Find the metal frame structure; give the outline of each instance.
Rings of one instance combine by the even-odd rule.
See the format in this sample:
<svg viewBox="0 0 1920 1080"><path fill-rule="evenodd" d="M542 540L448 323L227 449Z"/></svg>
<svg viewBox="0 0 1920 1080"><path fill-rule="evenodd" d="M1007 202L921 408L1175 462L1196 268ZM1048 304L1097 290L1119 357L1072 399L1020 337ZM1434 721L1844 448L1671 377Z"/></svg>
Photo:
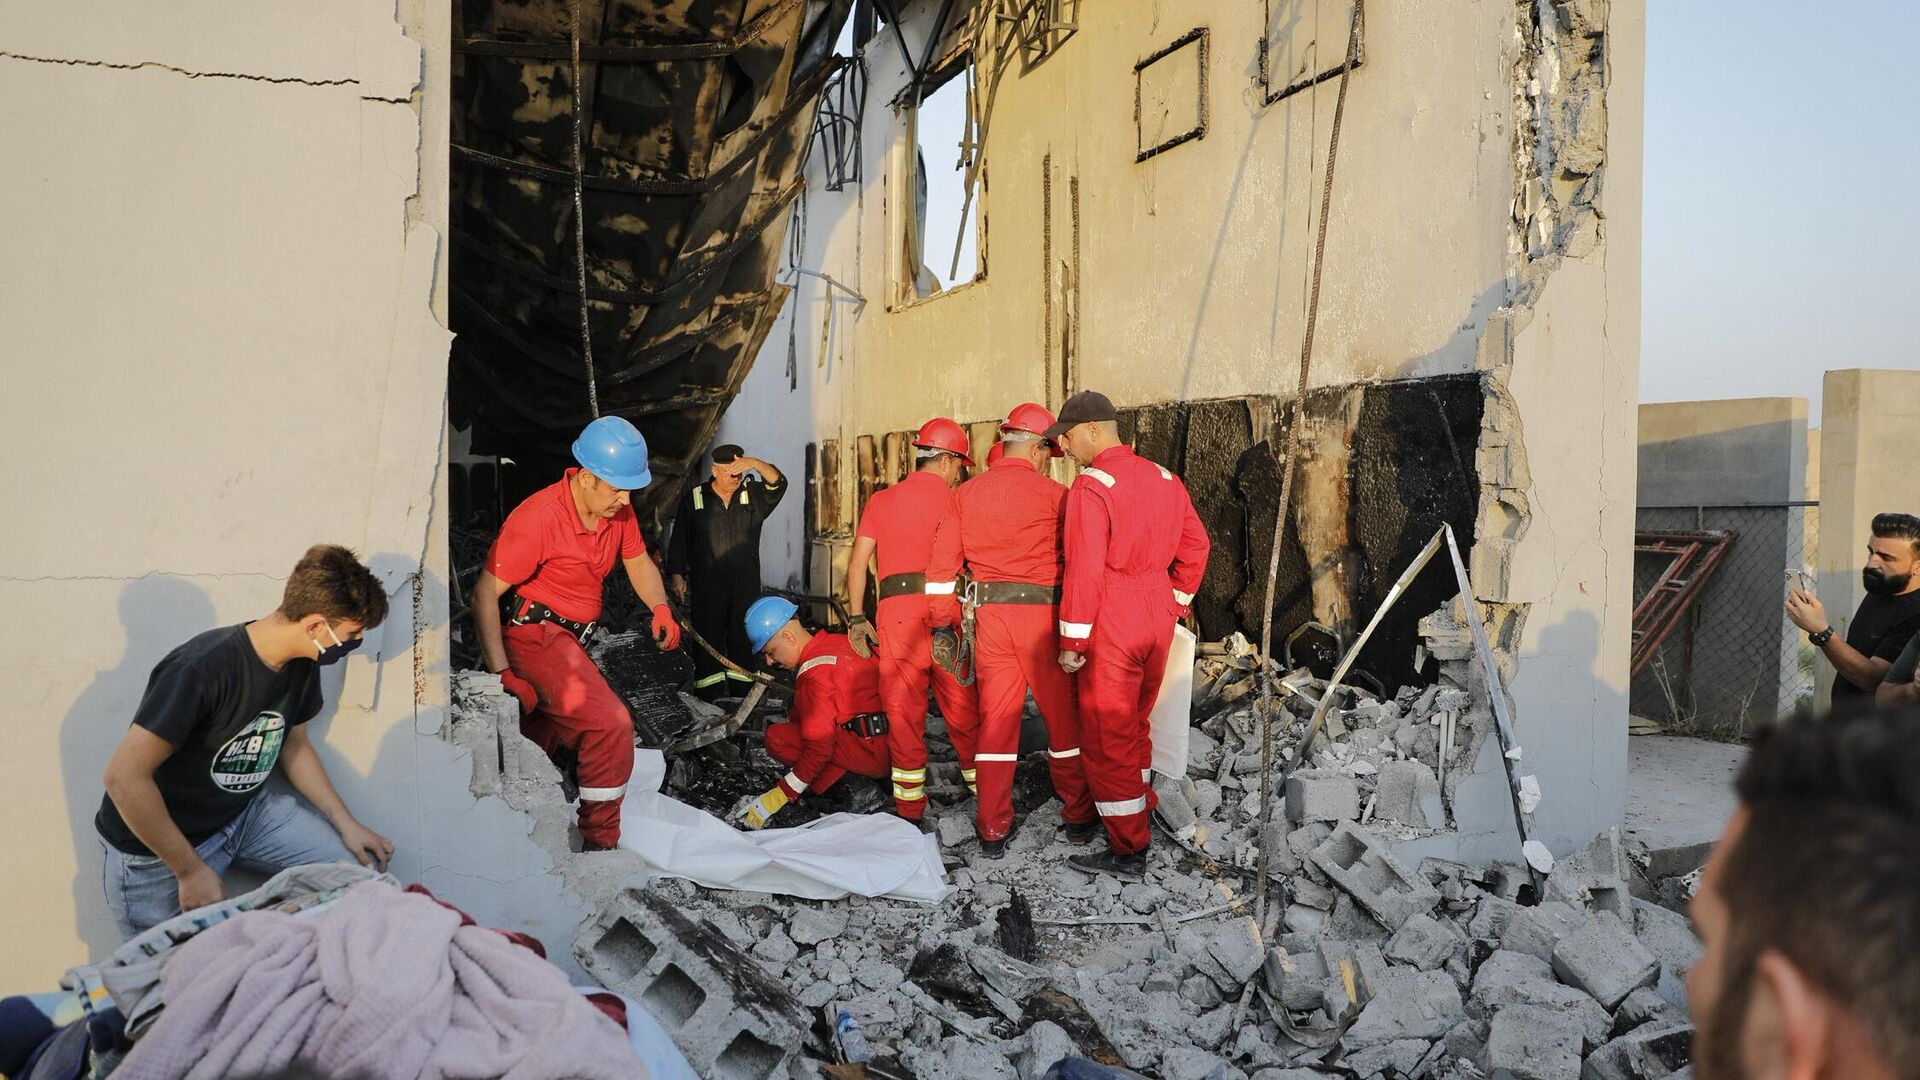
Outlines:
<svg viewBox="0 0 1920 1080"><path fill-rule="evenodd" d="M1632 616L1631 674L1639 674L1700 594L1740 534L1735 530L1670 531L1635 532L1635 554L1663 557L1670 560L1660 576L1636 604Z"/></svg>
<svg viewBox="0 0 1920 1080"><path fill-rule="evenodd" d="M1140 163L1184 143L1204 138L1209 126L1208 82L1210 30L1204 26L1193 29L1162 48L1139 61L1134 65L1135 83L1134 115L1137 141L1142 134L1144 72L1148 68L1190 45L1198 45L1198 85L1197 122L1193 128L1164 140L1153 147L1137 148L1136 163Z"/></svg>

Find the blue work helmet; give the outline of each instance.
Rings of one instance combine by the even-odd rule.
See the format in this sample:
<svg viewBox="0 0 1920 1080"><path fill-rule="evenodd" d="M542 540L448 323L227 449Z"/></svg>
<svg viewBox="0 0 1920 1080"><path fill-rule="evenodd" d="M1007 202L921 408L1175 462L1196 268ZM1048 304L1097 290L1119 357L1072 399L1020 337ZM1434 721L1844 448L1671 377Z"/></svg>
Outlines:
<svg viewBox="0 0 1920 1080"><path fill-rule="evenodd" d="M796 617L798 610L794 603L781 596L769 595L757 599L748 609L743 620L753 652L762 652L769 642L788 622Z"/></svg>
<svg viewBox="0 0 1920 1080"><path fill-rule="evenodd" d="M651 479L648 450L644 437L631 422L619 416L603 416L588 424L572 445L573 456L580 466L613 487L625 490L636 490L647 486Z"/></svg>

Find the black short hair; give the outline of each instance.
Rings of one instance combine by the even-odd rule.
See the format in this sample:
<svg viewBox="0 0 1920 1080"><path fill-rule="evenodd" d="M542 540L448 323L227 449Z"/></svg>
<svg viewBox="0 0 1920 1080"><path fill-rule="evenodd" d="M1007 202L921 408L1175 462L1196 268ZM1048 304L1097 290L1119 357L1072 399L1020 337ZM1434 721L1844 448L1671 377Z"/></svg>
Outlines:
<svg viewBox="0 0 1920 1080"><path fill-rule="evenodd" d="M1762 731L1734 784L1749 819L1738 841L1724 856L1718 887L1729 913L1729 939L1722 1002L1716 1017L1722 1032L1735 1032L1746 1010L1757 958L1765 951L1777 952L1860 1020L1880 1055L1906 1080L1920 1080L1920 966L1912 961L1920 951L1920 711L1862 708L1821 718L1792 718Z"/></svg>
<svg viewBox="0 0 1920 1080"><path fill-rule="evenodd" d="M1920 518L1912 514L1893 512L1876 514L1871 523L1871 532L1874 537L1884 539L1904 538L1914 546L1916 552L1920 552Z"/></svg>

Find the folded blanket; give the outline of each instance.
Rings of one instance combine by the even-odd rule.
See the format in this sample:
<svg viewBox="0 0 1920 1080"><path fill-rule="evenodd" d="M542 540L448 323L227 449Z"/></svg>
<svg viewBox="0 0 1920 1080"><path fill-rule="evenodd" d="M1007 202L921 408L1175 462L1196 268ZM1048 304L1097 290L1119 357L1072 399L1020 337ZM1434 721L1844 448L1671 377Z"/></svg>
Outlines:
<svg viewBox="0 0 1920 1080"><path fill-rule="evenodd" d="M561 970L489 929L463 925L460 913L378 881L356 886L323 915L300 918L272 911L248 912L204 931L179 949L164 969L166 1009L115 1073L117 1080L251 1076L302 1067L331 1078L504 1077L514 1080L647 1078L648 1074L618 1026L576 993Z"/></svg>

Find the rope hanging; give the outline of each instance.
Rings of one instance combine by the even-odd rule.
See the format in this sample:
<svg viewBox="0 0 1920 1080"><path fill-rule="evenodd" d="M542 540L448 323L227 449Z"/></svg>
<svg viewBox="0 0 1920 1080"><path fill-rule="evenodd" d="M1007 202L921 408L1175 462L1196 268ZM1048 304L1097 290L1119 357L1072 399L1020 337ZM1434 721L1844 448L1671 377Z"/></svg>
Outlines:
<svg viewBox="0 0 1920 1080"><path fill-rule="evenodd" d="M574 210L574 240L582 359L585 367L590 410L594 419L600 416L595 368L592 352L584 232L584 168L583 103L581 55L581 0L570 0L570 70L572 135L572 194Z"/></svg>

